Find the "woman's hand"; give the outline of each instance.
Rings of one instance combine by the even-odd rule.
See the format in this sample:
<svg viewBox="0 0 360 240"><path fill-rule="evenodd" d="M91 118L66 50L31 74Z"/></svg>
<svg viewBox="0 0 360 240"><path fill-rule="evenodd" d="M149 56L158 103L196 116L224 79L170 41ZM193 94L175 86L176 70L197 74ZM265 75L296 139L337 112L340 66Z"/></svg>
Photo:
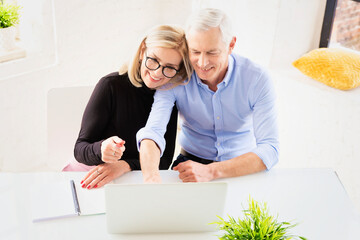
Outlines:
<svg viewBox="0 0 360 240"><path fill-rule="evenodd" d="M131 171L131 169L128 163L127 162L120 160L122 161L117 161L113 163L104 163L95 167L89 171L82 181L81 182L83 188L91 189L92 188L99 188L110 182L115 179L127 172Z"/></svg>
<svg viewBox="0 0 360 240"><path fill-rule="evenodd" d="M101 145L101 149L102 161L106 163L113 163L118 161L122 157L123 153L125 150L125 141L116 136L113 136L103 141Z"/></svg>

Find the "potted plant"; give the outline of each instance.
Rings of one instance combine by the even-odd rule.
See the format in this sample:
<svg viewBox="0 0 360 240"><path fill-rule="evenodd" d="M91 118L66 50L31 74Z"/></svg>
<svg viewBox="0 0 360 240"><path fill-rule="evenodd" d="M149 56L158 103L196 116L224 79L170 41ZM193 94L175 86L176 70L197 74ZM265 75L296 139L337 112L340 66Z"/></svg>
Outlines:
<svg viewBox="0 0 360 240"><path fill-rule="evenodd" d="M234 239L243 240L277 240L298 239L305 240L306 238L290 234L289 231L292 228L296 226L296 224L292 224L288 222L280 222L274 217L269 214L266 203L261 204L250 198L249 199L249 209L244 210L244 219L236 219L230 216L228 220L224 220L223 218L219 217L220 221L211 224L217 224L219 229L223 231L223 235L218 238L224 240L236 240Z"/></svg>
<svg viewBox="0 0 360 240"><path fill-rule="evenodd" d="M0 48L1 48L7 51L11 50L15 48L15 42L16 30L15 26L19 23L20 12L20 6L11 4L7 4L2 1L4 0L1 0L0 5Z"/></svg>

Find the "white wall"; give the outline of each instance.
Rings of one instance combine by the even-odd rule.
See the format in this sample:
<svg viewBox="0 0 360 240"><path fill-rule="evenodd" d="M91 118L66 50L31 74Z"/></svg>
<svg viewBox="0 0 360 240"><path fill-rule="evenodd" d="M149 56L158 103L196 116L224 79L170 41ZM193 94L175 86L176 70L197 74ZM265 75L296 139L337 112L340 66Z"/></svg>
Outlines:
<svg viewBox="0 0 360 240"><path fill-rule="evenodd" d="M18 76L7 76L0 79L0 171L35 171L39 169L43 169L47 162L46 145L47 135L46 110L47 93L51 88L72 86L93 85L103 76L113 71L117 71L121 64L125 62L133 45L148 28L156 24L165 23L181 24L185 21L186 15L173 13L180 12L187 12L191 7L191 2L184 1L180 4L175 0L165 0L149 1L145 0L127 1L109 0L105 1L93 0L72 0L67 1L53 0L53 6L49 5L49 0L36 0L34 6L39 6L44 9L45 14L49 14L53 7L54 25L51 30L55 30L55 37L57 61L51 63L44 68ZM23 62L17 61L0 66L1 73L9 72ZM53 23L49 21L41 24L46 31ZM163 9L158 9L160 5Z"/></svg>
<svg viewBox="0 0 360 240"><path fill-rule="evenodd" d="M225 10L232 19L237 41L235 51L273 69L291 68L291 62L304 53L318 46L320 31L326 0L262 0L258 1L246 0L209 1L193 0L137 0L133 1L117 0L52 0L34 0L25 7L43 14L42 18L31 18L23 32L38 33L46 36L48 43L32 42L28 44L30 53L40 49L40 55L32 55L31 63L24 60L0 65L0 171L20 172L25 171L54 170L47 163L47 133L47 94L50 88L72 86L93 85L103 76L112 71L116 71L127 58L142 33L155 24L166 23L184 24L190 12L201 7L215 7ZM360 180L357 173L360 169L359 154L356 138L360 134L357 122L359 113L356 109L358 100L352 100L355 94L349 94L317 85L313 85L310 80L298 80L303 75L276 71L274 72L279 98L282 152L278 167L331 167L337 171L352 199L360 210ZM20 65L31 66L33 70L26 73L13 76L14 72ZM33 39L29 35L23 39Z"/></svg>

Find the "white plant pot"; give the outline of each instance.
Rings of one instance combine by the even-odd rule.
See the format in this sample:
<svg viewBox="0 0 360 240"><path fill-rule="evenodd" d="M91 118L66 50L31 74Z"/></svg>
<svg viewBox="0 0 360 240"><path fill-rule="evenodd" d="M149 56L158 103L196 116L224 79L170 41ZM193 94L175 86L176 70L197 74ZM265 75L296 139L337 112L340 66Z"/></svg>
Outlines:
<svg viewBox="0 0 360 240"><path fill-rule="evenodd" d="M16 47L15 42L16 33L16 29L13 25L12 27L4 28L0 28L0 49L7 51L13 50Z"/></svg>

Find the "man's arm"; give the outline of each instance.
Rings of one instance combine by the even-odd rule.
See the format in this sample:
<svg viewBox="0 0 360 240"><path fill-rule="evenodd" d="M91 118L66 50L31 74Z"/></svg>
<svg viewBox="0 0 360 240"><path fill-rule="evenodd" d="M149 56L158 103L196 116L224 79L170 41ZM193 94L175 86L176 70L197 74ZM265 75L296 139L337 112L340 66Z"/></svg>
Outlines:
<svg viewBox="0 0 360 240"><path fill-rule="evenodd" d="M159 173L159 168L160 158L164 152L165 147L166 143L164 137L166 130L174 104L175 98L173 94L172 89L169 90L157 90L154 96L154 102L148 119L145 127L139 130L136 136L137 140L138 149L140 154L140 161L141 169L143 173L144 182L162 182Z"/></svg>
<svg viewBox="0 0 360 240"><path fill-rule="evenodd" d="M159 148L153 140L149 139L145 139L141 141L140 150L140 161L141 169L143 174L143 178L144 182L149 183L156 183L161 182L161 179L159 171L160 155L160 150Z"/></svg>
<svg viewBox="0 0 360 240"><path fill-rule="evenodd" d="M192 161L187 161L179 164L173 169L179 172L179 178L184 182L205 182L220 178L225 178L241 176L250 174L266 170L266 167L262 160L255 154L250 152L222 162L216 162L206 165Z"/></svg>

